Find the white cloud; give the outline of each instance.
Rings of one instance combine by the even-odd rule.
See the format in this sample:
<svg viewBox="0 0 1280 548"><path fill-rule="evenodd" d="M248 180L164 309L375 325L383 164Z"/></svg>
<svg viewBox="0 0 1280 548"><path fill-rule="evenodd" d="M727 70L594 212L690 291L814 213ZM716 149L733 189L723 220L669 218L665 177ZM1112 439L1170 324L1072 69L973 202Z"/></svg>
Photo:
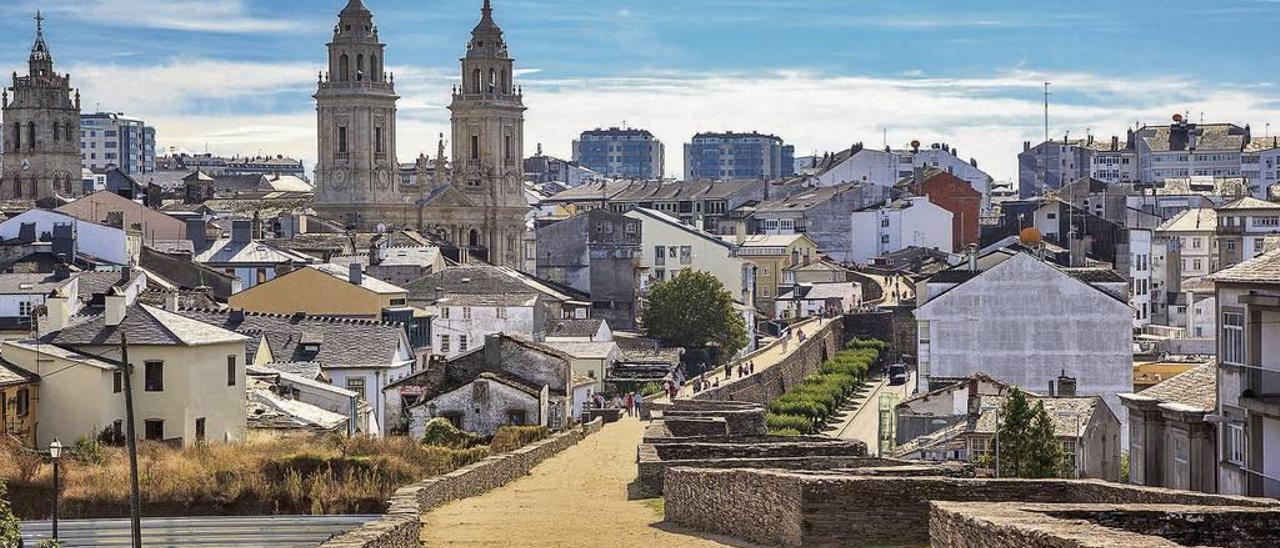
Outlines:
<svg viewBox="0 0 1280 548"><path fill-rule="evenodd" d="M224 33L283 32L299 30L301 26L295 22L279 15L272 17L256 17L250 14L243 0L51 0L43 7L48 11L98 23L116 26Z"/></svg>
<svg viewBox="0 0 1280 548"><path fill-rule="evenodd" d="M526 126L526 153L542 143L548 154L569 157L571 141L584 129L627 123L652 130L667 144L667 173L677 175L682 171L682 143L696 132L710 130L756 130L778 134L797 147L797 155L843 149L858 141L877 148L887 127L889 144L899 147L912 140L949 143L997 178L1016 178L1016 157L1023 141L1043 138L1041 83L1052 80L1055 97L1051 112L1051 133L1059 138L1066 130L1079 137L1089 127L1100 139L1121 133L1136 121L1162 124L1172 112L1205 113L1206 119L1261 125L1280 114L1270 86L1210 85L1180 77L1104 77L1080 73L1044 73L1018 68L983 77L955 78L903 77L837 77L801 72L696 75L674 72L625 77L559 79L531 76L520 79L529 108ZM85 110L95 104L146 118L157 127L160 145L225 153L280 153L315 161L315 116L309 97L314 91L317 66L305 64L251 64L201 60L171 60L155 68L71 67L76 82L84 86ZM453 67L394 67L399 95L398 153L403 160L434 150L438 133L448 133L450 89L456 81Z"/></svg>

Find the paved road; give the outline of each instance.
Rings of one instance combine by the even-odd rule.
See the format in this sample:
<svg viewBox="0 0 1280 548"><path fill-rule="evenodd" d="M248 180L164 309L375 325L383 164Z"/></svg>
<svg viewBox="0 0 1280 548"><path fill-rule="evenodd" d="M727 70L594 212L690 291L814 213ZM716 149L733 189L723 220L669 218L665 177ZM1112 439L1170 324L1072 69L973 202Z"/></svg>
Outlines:
<svg viewBox="0 0 1280 548"><path fill-rule="evenodd" d="M145 547L230 547L313 548L337 534L352 530L379 516L355 515L351 516L267 516L231 517L144 518L142 522L143 541ZM131 546L130 523L128 519L104 519L100 520L62 520L59 524L59 537L65 548ZM51 527L48 521L22 523L23 538L27 546L35 546L38 540L50 538Z"/></svg>
<svg viewBox="0 0 1280 548"><path fill-rule="evenodd" d="M879 456L879 429L880 425L879 404L881 395L887 394L896 396L899 401L909 396L915 384L913 374L906 384L898 386L889 386L886 378L875 381L873 390L861 398L862 404L853 411L847 411L839 416L840 423L826 435L841 439L860 440L867 444L868 454L872 456Z"/></svg>
<svg viewBox="0 0 1280 548"><path fill-rule="evenodd" d="M628 486L637 477L636 452L646 423L633 418L623 418L535 467L531 474L483 495L454 502L424 514L423 545L429 547L577 547L639 548L753 546L740 541L698 533L664 523L659 499L640 501L628 500Z"/></svg>
<svg viewBox="0 0 1280 548"><path fill-rule="evenodd" d="M805 322L792 328L790 336L771 343L745 361L754 362L756 375L780 362L786 357L795 352L800 345L798 331L804 331L808 336L818 332L834 321L841 321L840 318L828 318ZM740 380L735 374L732 378L727 380L723 374L724 368L718 368L716 376L708 372L707 379L709 383L718 378L721 386L734 383ZM691 379L681 389L677 398L690 398L694 396ZM740 360L733 363L735 367L744 361ZM658 401L666 401L665 398Z"/></svg>

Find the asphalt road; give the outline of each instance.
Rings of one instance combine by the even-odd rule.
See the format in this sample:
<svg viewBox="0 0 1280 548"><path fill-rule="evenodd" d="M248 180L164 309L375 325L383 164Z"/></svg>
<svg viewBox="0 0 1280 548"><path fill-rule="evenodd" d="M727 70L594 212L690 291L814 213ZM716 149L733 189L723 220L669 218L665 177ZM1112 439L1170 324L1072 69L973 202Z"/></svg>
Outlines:
<svg viewBox="0 0 1280 548"><path fill-rule="evenodd" d="M840 439L859 440L867 444L868 454L872 456L879 456L879 443L878 438L880 421L879 410L880 395L891 394L897 397L899 402L909 396L915 384L914 372L906 384L897 386L890 386L885 378L874 382L872 391L864 400L863 404L854 411L841 416L841 421L835 429L826 434Z"/></svg>
<svg viewBox="0 0 1280 548"><path fill-rule="evenodd" d="M302 547L313 548L337 534L354 529L378 516L352 515L348 516L245 516L223 517L147 518L142 519L143 544L148 548L159 547L262 547L281 548ZM131 546L129 519L102 519L98 520L62 520L59 524L59 538L65 548ZM50 538L51 526L49 521L22 522L22 532L26 546L33 547L40 540Z"/></svg>

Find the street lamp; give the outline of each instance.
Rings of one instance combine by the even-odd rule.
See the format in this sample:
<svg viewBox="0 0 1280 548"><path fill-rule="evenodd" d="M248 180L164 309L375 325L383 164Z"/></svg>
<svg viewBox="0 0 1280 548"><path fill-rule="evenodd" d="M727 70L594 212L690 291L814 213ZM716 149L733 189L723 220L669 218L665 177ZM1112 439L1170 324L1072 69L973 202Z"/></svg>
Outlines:
<svg viewBox="0 0 1280 548"><path fill-rule="evenodd" d="M53 466L53 491L52 524L52 538L55 542L59 539L58 530L58 523L59 513L58 508L60 489L60 460L62 456L63 446L59 440L55 438L51 443L49 447L49 452Z"/></svg>

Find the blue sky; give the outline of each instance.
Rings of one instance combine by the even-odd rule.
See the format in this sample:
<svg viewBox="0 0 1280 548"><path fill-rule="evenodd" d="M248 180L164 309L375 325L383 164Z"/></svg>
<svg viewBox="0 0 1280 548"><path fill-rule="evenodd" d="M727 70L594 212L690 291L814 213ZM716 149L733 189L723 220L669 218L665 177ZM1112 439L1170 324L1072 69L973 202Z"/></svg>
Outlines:
<svg viewBox="0 0 1280 548"><path fill-rule="evenodd" d="M586 128L627 123L652 129L666 142L669 172L681 172L681 143L699 130L728 129L773 132L796 144L801 153L844 148L855 142L902 144L914 139L950 142L998 178L1015 177L1015 155L1024 140L1042 136L1040 82L1053 81L1052 135L1111 134L1137 122L1160 123L1177 111L1264 128L1280 110L1273 82L1278 67L1280 2L1262 0L1074 2L817 0L495 0L497 15L517 60L530 109L526 133L528 153L541 141L549 153L568 156L571 137ZM336 14L347 0L5 0L0 8L0 67L22 69L33 32L30 13L38 6L48 14L47 34L60 70L69 70L84 93L84 110L116 110L144 117L157 126L161 145L226 153L283 153L314 159L314 112L310 97ZM402 161L434 147L434 135L447 130L446 98L464 43L478 16L479 0L366 0L389 47L388 63L402 94L398 151Z"/></svg>

